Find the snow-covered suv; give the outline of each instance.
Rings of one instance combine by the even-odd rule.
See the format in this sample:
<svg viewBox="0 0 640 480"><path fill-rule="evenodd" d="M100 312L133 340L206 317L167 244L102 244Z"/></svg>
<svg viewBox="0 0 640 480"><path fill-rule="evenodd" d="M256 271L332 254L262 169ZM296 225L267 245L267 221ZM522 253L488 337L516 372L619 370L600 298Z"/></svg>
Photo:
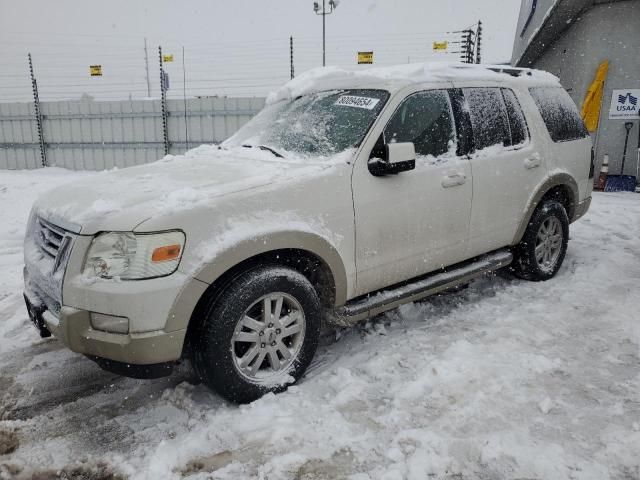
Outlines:
<svg viewBox="0 0 640 480"><path fill-rule="evenodd" d="M266 108L221 146L201 146L182 156L169 156L148 165L97 174L49 193L34 205L25 242L25 298L32 321L44 336L53 334L75 352L85 354L106 369L131 376L148 377L168 374L177 360L189 355L198 375L209 386L233 401L247 402L269 391L279 391L302 376L313 357L324 320L345 326L509 265L518 277L541 281L555 276L566 254L570 223L586 213L591 199L593 168L591 142L573 102L554 76L531 70L455 65L409 65L353 72L332 68L314 70L293 80L269 97Z"/></svg>

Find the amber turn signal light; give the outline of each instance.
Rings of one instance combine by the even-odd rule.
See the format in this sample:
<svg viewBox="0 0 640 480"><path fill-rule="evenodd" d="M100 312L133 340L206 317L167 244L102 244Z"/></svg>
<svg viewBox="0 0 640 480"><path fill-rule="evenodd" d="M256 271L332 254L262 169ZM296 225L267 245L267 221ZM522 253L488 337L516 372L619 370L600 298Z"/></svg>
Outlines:
<svg viewBox="0 0 640 480"><path fill-rule="evenodd" d="M173 245L159 247L154 250L152 254L152 262L163 262L177 259L180 256L181 246L177 244Z"/></svg>

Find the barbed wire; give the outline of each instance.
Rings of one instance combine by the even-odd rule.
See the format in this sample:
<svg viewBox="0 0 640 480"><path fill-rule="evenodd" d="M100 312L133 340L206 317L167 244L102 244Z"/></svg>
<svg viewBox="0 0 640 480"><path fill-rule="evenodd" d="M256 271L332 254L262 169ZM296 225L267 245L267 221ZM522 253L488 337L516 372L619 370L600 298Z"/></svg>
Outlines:
<svg viewBox="0 0 640 480"><path fill-rule="evenodd" d="M110 35L90 34L55 33L46 45L36 44L28 37L35 34L28 32L4 32L14 36L0 47L0 57L3 61L3 68L0 72L0 101L31 101L31 89L29 73L26 67L26 53L31 51L42 102L74 98L86 95L99 99L111 99L133 97L160 96L157 81L159 70L152 41L148 41L149 70L152 86L151 92L147 92L147 83L143 37L132 35L114 37ZM226 41L185 44L186 90L188 96L219 95L263 96L290 78L289 37L280 38L266 38L260 41ZM434 60L460 60L455 48L442 52L432 52L432 42L449 42L453 47L462 37L455 31L386 34L334 35L327 40L327 53L332 65L355 67L357 54L351 47L355 38L363 50L375 51L375 66ZM321 56L321 40L315 36L294 37L294 60L296 73L319 65ZM183 89L181 53L182 45L176 41L165 39L162 50L167 54L175 52L174 63L165 63L164 68L170 77L171 87L167 93L169 98L181 98ZM102 76L93 77L89 75L89 65L102 65ZM65 40L69 38L88 38L87 43L79 45Z"/></svg>

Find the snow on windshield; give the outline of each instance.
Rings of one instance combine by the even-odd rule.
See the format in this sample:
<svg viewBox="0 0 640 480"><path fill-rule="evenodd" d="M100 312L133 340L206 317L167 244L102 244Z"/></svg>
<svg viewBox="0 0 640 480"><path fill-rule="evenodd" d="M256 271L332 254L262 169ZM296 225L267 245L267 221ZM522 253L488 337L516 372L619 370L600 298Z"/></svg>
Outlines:
<svg viewBox="0 0 640 480"><path fill-rule="evenodd" d="M242 146L266 146L278 152L291 152L305 156L332 155L353 147L357 147L388 99L389 93L383 90L335 90L296 98L291 101L282 101L268 106L222 145L226 148Z"/></svg>

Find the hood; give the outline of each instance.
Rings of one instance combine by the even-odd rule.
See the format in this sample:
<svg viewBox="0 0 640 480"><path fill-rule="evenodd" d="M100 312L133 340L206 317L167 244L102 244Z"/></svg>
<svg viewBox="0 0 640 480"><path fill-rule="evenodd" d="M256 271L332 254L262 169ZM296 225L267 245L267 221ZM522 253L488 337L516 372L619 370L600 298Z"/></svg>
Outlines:
<svg viewBox="0 0 640 480"><path fill-rule="evenodd" d="M161 160L141 166L98 173L59 187L40 197L35 206L38 214L54 223L82 234L90 235L102 231L130 231L147 219L190 208L197 204L213 205L217 197L254 189L267 185L285 182L290 179L317 173L336 163L326 159L316 161L305 159L281 159L266 151L239 147L223 151L216 146L204 145L179 156L168 155Z"/></svg>

